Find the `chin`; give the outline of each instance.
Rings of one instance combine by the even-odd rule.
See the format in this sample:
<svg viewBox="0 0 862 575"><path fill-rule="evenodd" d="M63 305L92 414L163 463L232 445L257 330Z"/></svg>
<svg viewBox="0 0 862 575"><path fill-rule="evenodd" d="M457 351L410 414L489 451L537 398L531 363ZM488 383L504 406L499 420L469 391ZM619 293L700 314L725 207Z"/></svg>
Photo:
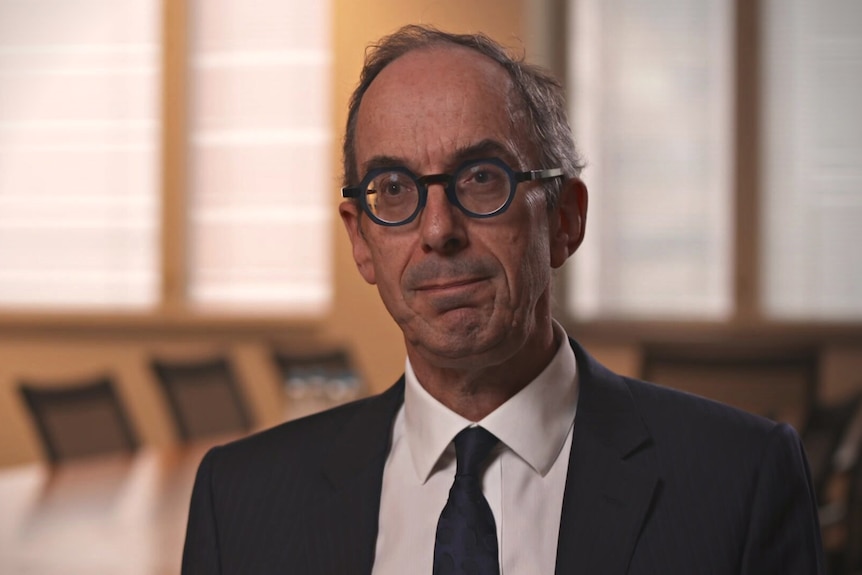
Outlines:
<svg viewBox="0 0 862 575"><path fill-rule="evenodd" d="M496 356L506 356L507 341L509 333L504 329L490 329L489 324L482 324L468 325L462 324L455 329L441 330L416 339L415 346L439 361L445 362L444 367L476 367L476 362L485 358L490 363L497 363L505 359Z"/></svg>

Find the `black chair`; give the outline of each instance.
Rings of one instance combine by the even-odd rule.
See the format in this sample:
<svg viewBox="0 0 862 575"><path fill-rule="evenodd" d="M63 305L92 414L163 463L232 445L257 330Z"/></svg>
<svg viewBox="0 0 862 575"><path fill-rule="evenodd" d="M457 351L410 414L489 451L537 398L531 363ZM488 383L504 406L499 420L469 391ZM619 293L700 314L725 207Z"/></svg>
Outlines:
<svg viewBox="0 0 862 575"><path fill-rule="evenodd" d="M89 380L60 383L39 383L27 381L21 383L19 390L28 408L39 434L45 455L50 462L58 463L73 459L112 453L133 453L139 445L138 440L110 377L104 376Z"/></svg>
<svg viewBox="0 0 862 575"><path fill-rule="evenodd" d="M272 353L286 394L293 399L302 399L315 396L336 402L354 398L361 392L362 379L347 349L339 347L307 350L278 348Z"/></svg>
<svg viewBox="0 0 862 575"><path fill-rule="evenodd" d="M186 441L216 435L236 434L250 430L253 423L239 388L238 381L228 360L224 356L211 359L184 361L153 360L151 364L172 412L179 439Z"/></svg>

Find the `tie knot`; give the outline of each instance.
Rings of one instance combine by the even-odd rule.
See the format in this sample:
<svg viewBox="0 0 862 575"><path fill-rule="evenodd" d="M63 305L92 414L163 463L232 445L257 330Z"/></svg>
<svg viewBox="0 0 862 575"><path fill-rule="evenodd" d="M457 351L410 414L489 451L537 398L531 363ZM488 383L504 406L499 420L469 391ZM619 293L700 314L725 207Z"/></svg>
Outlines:
<svg viewBox="0 0 862 575"><path fill-rule="evenodd" d="M493 434L481 427L475 426L462 430L454 439L457 464L456 475L478 476L481 466L499 440Z"/></svg>

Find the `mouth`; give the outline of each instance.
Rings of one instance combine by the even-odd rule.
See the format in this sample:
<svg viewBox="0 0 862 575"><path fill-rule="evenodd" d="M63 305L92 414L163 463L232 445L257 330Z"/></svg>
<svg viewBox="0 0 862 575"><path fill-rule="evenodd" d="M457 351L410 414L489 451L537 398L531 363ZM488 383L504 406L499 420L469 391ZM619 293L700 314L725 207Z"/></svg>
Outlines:
<svg viewBox="0 0 862 575"><path fill-rule="evenodd" d="M437 281L416 287L416 291L433 292L438 292L450 290L456 290L460 288L472 286L483 281L488 278L465 278L461 279L454 279L442 281Z"/></svg>

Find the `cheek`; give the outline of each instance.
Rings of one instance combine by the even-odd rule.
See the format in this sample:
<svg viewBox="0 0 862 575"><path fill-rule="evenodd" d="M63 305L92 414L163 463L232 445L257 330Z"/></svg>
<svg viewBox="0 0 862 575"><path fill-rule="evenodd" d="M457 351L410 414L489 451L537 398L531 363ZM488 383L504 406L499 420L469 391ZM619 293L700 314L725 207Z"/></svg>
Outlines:
<svg viewBox="0 0 862 575"><path fill-rule="evenodd" d="M511 239L511 246L522 246L513 255L512 268L517 271L519 279L511 278L517 285L512 287L522 293L521 298L528 300L537 300L550 282L549 243L545 226L524 226L524 232Z"/></svg>
<svg viewBox="0 0 862 575"><path fill-rule="evenodd" d="M531 250L524 255L525 265L528 269L529 281L532 284L531 289L535 292L534 297L537 297L549 283L550 273L548 250L548 244L543 235L538 242L533 243Z"/></svg>
<svg viewBox="0 0 862 575"><path fill-rule="evenodd" d="M384 244L379 244L372 248L372 259L378 287L383 294L396 294L400 293L400 283L409 257L405 247L394 245L391 241Z"/></svg>

